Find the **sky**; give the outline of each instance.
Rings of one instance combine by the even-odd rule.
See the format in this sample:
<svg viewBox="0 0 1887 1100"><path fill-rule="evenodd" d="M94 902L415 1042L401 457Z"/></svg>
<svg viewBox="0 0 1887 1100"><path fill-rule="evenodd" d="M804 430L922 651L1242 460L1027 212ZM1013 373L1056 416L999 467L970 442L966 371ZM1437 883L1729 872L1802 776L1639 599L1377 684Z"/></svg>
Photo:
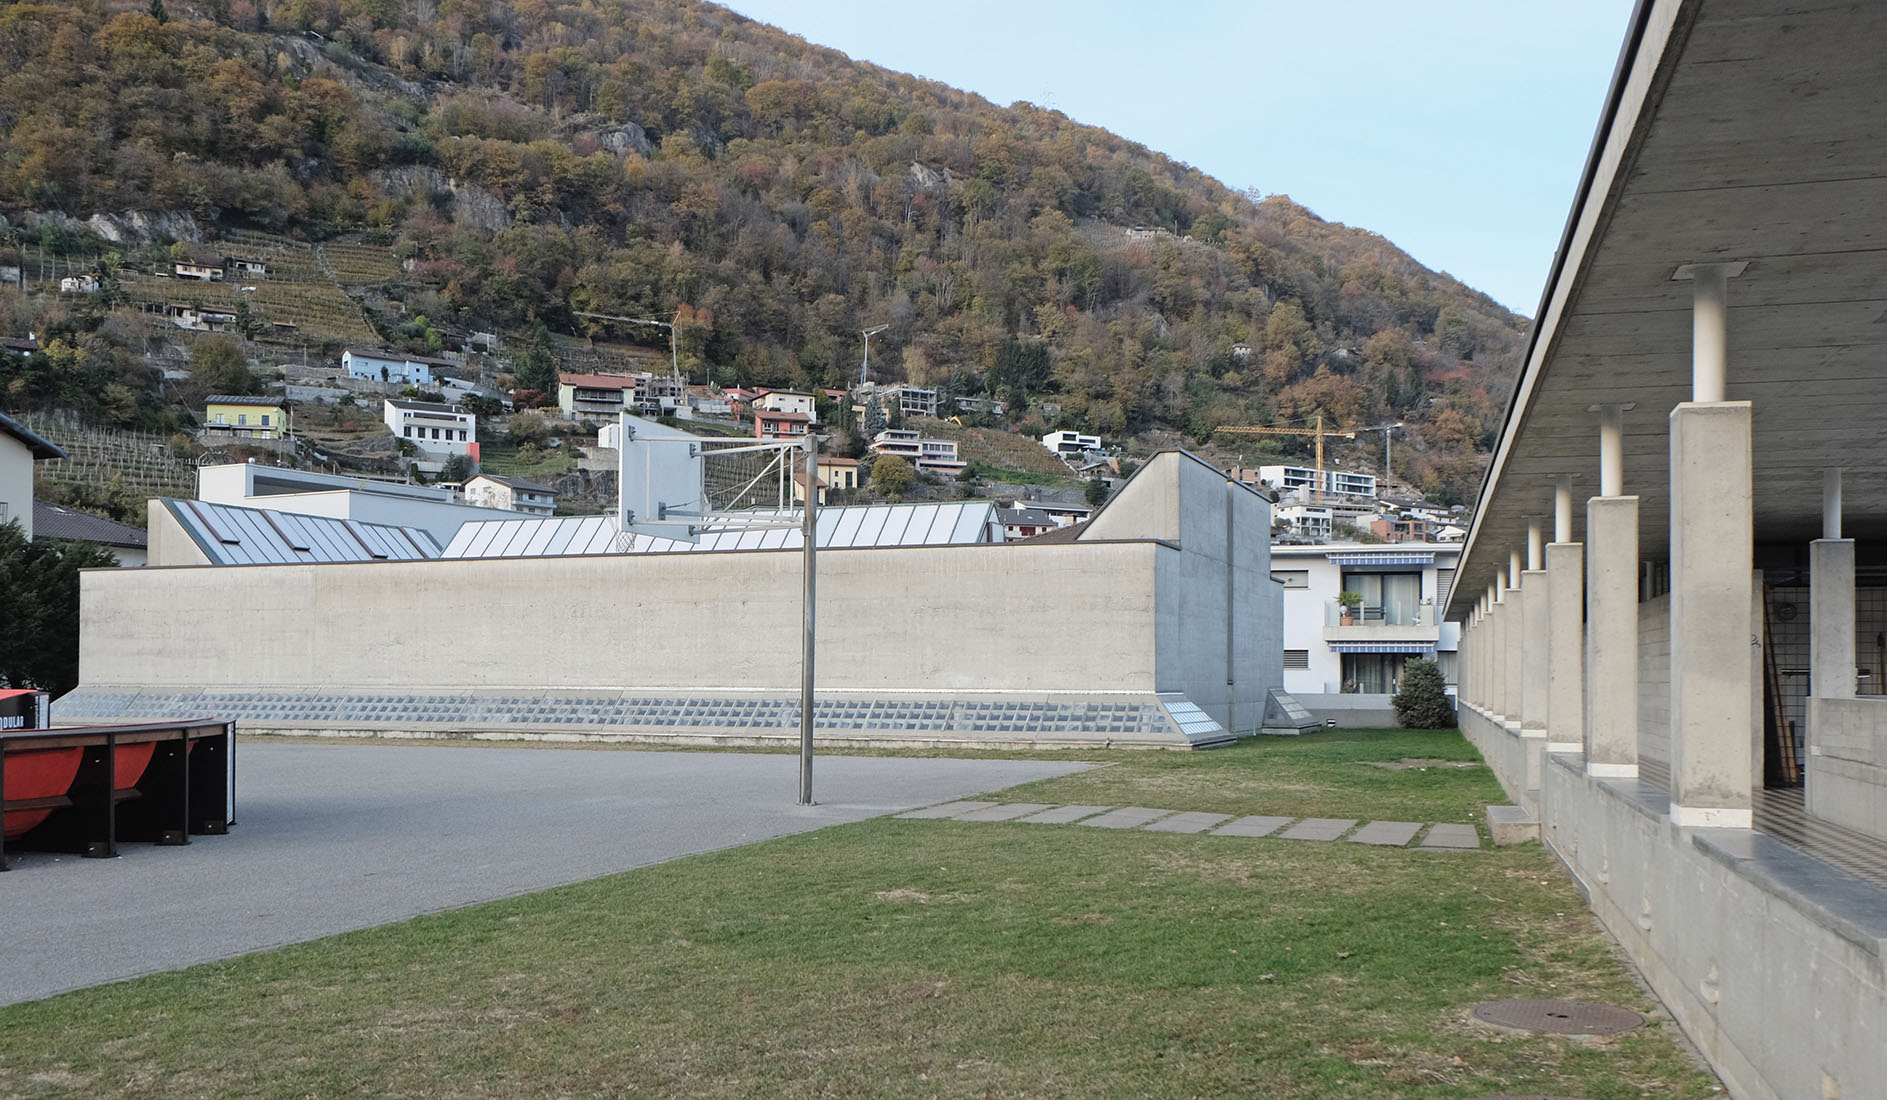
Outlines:
<svg viewBox="0 0 1887 1100"><path fill-rule="evenodd" d="M880 66L940 81L1005 105L1022 100L1053 108L1192 165L1234 188L1289 196L1321 217L1379 233L1431 268L1443 270L1525 316L1535 312L1596 126L1631 12L1631 0L1538 3L1531 0L1006 0L721 0L744 15Z"/></svg>

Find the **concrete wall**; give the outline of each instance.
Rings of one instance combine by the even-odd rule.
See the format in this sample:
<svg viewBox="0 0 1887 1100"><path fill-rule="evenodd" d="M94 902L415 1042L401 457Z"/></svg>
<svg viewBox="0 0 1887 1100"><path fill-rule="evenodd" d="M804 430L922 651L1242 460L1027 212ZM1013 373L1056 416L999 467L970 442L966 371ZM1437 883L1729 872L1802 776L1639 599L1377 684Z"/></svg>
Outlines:
<svg viewBox="0 0 1887 1100"><path fill-rule="evenodd" d="M81 601L81 681L85 688L556 689L792 692L800 681L802 556L796 551L174 568L85 576ZM1181 693L1217 722L1248 731L1259 726L1265 693L1282 682L1280 587L1269 580L1269 502L1195 459L1177 453L1155 457L1116 498L1106 530L1128 533L1146 523L1168 534L1167 541L1082 539L1069 543L835 550L820 553L818 682L836 692ZM154 561L202 554L172 525L152 520ZM217 608L247 608L243 630L226 630ZM1232 529L1231 602L1227 602L1227 515ZM438 633L442 616L455 624L449 636Z"/></svg>
<svg viewBox="0 0 1887 1100"><path fill-rule="evenodd" d="M1887 840L1887 731L1887 698L1809 698L1808 703L1809 724L1814 733L1813 747L1806 760L1807 809L1815 816L1878 839Z"/></svg>
<svg viewBox="0 0 1887 1100"><path fill-rule="evenodd" d="M1477 706L1457 701L1457 713L1461 732L1475 746L1515 805L1520 806L1536 817L1540 814L1542 774L1547 758L1545 731L1534 730L1523 731L1519 725L1500 721Z"/></svg>
<svg viewBox="0 0 1887 1100"><path fill-rule="evenodd" d="M17 521L26 537L30 540L33 534L33 454L23 443L8 434L0 433L0 504L4 510L0 522Z"/></svg>
<svg viewBox="0 0 1887 1100"><path fill-rule="evenodd" d="M1670 598L1668 594L1639 604L1638 696L1639 756L1657 766L1668 768L1670 760L1670 693L1671 669Z"/></svg>
<svg viewBox="0 0 1887 1100"><path fill-rule="evenodd" d="M179 568L86 573L81 598L81 681L87 685L265 685L281 687L543 687L796 690L800 676L801 558L797 552ZM1007 546L834 551L821 555L819 679L833 688L923 687L938 690L1182 690L1159 684L1154 663L1156 555L1179 552L1143 543L1101 546ZM208 629L228 605L249 608L243 630ZM452 609L454 632L438 635L442 609Z"/></svg>
<svg viewBox="0 0 1887 1100"><path fill-rule="evenodd" d="M1393 707L1393 696L1384 694L1302 693L1293 692L1293 697L1320 721L1333 720L1341 728L1398 728L1400 724Z"/></svg>
<svg viewBox="0 0 1887 1100"><path fill-rule="evenodd" d="M1887 1069L1887 985L1881 960L1887 925L1874 890L1759 833L1742 830L1689 830L1671 826L1663 792L1634 780L1594 780L1583 774L1581 757L1563 757L1550 762L1545 775L1543 837L1581 882L1595 912L1634 960L1666 1006L1717 1069L1737 1100L1881 1096Z"/></svg>
<svg viewBox="0 0 1887 1100"><path fill-rule="evenodd" d="M1153 460L1168 467L1149 471L1160 489L1144 519L1162 530L1175 530L1183 552L1157 558L1157 677L1164 691L1179 691L1236 734L1260 728L1267 691L1282 684L1282 589L1270 579L1270 504L1264 496L1225 478L1215 469L1181 454L1168 453Z"/></svg>

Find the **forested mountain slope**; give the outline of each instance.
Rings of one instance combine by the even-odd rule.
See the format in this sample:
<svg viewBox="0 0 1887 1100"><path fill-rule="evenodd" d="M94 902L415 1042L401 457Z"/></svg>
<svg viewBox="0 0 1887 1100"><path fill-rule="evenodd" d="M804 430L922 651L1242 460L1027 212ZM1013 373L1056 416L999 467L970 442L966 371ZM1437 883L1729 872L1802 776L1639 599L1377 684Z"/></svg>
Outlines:
<svg viewBox="0 0 1887 1100"><path fill-rule="evenodd" d="M1525 321L1371 233L1325 222L1286 198L1245 195L1143 147L1024 102L1001 108L968 93L852 60L712 5L685 0L175 0L148 4L7 4L0 20L0 207L17 226L27 213L187 213L205 230L226 226L385 245L409 263L384 292L447 330L588 332L580 311L678 319L685 369L751 384L837 384L857 373L862 327L890 325L871 347L875 374L1003 397L1045 425L1087 428L1112 438L1159 429L1205 440L1216 425L1290 423L1320 411L1343 427L1407 420L1397 470L1443 499L1460 499L1477 485Z"/></svg>

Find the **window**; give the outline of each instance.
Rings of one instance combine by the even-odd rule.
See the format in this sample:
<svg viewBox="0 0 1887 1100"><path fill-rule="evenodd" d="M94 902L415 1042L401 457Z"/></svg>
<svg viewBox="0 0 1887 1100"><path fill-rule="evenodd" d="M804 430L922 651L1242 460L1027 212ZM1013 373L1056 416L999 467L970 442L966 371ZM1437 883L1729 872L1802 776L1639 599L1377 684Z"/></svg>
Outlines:
<svg viewBox="0 0 1887 1100"><path fill-rule="evenodd" d="M1367 694L1392 694L1397 690L1406 654L1378 654L1341 654L1342 678L1346 685L1354 681L1361 692Z"/></svg>
<svg viewBox="0 0 1887 1100"><path fill-rule="evenodd" d="M1456 573L1456 569L1438 569L1436 576L1436 594L1434 600L1434 604L1438 609L1446 607L1451 595Z"/></svg>
<svg viewBox="0 0 1887 1100"><path fill-rule="evenodd" d="M440 429L435 427L431 429L431 437L434 441L440 439L441 431Z"/></svg>
<svg viewBox="0 0 1887 1100"><path fill-rule="evenodd" d="M1421 609L1421 573L1357 573L1345 572L1342 576L1342 590L1362 594L1361 621L1365 623L1375 622L1395 626L1419 625Z"/></svg>
<svg viewBox="0 0 1887 1100"><path fill-rule="evenodd" d="M463 442L467 440L467 430L461 429L458 433L458 440Z"/></svg>
<svg viewBox="0 0 1887 1100"><path fill-rule="evenodd" d="M1273 579L1280 582L1286 589L1305 589L1309 588L1308 570L1273 570L1272 575Z"/></svg>
<svg viewBox="0 0 1887 1100"><path fill-rule="evenodd" d="M270 426L271 417L270 414L261 414L261 424L264 428Z"/></svg>
<svg viewBox="0 0 1887 1100"><path fill-rule="evenodd" d="M247 425L247 414L238 414L238 425Z"/></svg>
<svg viewBox="0 0 1887 1100"><path fill-rule="evenodd" d="M1283 667L1288 670L1295 669L1308 669L1308 650L1300 649L1295 650L1287 649L1283 651Z"/></svg>

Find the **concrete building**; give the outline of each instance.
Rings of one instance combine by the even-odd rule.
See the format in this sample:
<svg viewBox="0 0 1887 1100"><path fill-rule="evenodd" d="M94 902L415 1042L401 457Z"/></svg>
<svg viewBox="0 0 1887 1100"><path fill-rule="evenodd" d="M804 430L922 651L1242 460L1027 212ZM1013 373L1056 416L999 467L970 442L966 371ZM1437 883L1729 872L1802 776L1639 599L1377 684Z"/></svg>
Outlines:
<svg viewBox="0 0 1887 1100"><path fill-rule="evenodd" d="M556 491L550 487L519 478L481 473L463 482L462 492L467 503L482 508L503 510L539 516L551 516L555 511Z"/></svg>
<svg viewBox="0 0 1887 1100"><path fill-rule="evenodd" d="M62 720L135 720L142 715L208 708L257 731L790 743L798 738L803 553L794 530L769 531L779 549L562 554L586 523L613 539L609 516L577 521L523 519L483 525L528 556L395 561L381 560L331 564L293 558L274 564L87 572L81 584L81 687L59 701ZM1270 579L1269 501L1189 455L1158 454L1073 538L1057 543L865 546L820 555L816 734L828 750L848 744L1197 747L1256 731L1268 691L1280 685L1281 588ZM451 660L415 660L411 630L361 626L436 622L439 607L452 607ZM896 508L903 533L980 521L964 501ZM228 606L268 607L238 632L219 628ZM182 527L191 516L156 506L152 523ZM277 545L269 524L250 524L259 548ZM863 521L889 527L888 511L855 513Z"/></svg>
<svg viewBox="0 0 1887 1100"><path fill-rule="evenodd" d="M888 429L879 433L869 445L869 449L873 454L898 456L910 462L916 469L951 476L961 472L968 465L958 457L957 443L953 440L924 437L919 431L905 429Z"/></svg>
<svg viewBox="0 0 1887 1100"><path fill-rule="evenodd" d="M827 504L829 491L849 492L857 489L860 483L858 474L860 463L855 459L822 454L817 457L818 483L817 503L823 505ZM793 483L793 502L803 502L805 498L804 473L795 473Z"/></svg>
<svg viewBox="0 0 1887 1100"><path fill-rule="evenodd" d="M1441 619L1452 586L1460 548L1426 544L1374 545L1348 544L1273 546L1273 575L1284 587L1284 687L1318 718L1336 717L1343 726L1396 725L1390 699L1399 686L1403 666L1410 655L1437 661L1448 685L1456 683L1459 625ZM1343 592L1355 592L1362 600L1347 617L1338 599Z"/></svg>
<svg viewBox="0 0 1887 1100"><path fill-rule="evenodd" d="M1464 624L1461 724L1677 1021L1739 1099L1880 1096L1887 1087L1887 705L1878 688L1887 656L1887 490L1878 438L1887 419L1886 314L1887 147L1878 139L1887 12L1871 4L1777 5L1745 0L1661 0L1639 4L1525 353L1462 556L1449 616Z"/></svg>
<svg viewBox="0 0 1887 1100"><path fill-rule="evenodd" d="M409 441L424 460L440 464L454 456L469 456L476 439L476 417L461 406L455 405L387 398L384 402L383 420L397 439Z"/></svg>
<svg viewBox="0 0 1887 1100"><path fill-rule="evenodd" d="M564 373L559 375L558 404L566 419L592 419L614 421L631 403L631 396L635 389L635 378L627 376Z"/></svg>
<svg viewBox="0 0 1887 1100"><path fill-rule="evenodd" d="M1377 481L1373 475L1332 468L1324 468L1320 487L1317 469L1284 465L1258 466L1257 473L1263 483L1283 494L1313 495L1320 489L1326 495L1374 499L1376 495Z"/></svg>
<svg viewBox="0 0 1887 1100"><path fill-rule="evenodd" d="M206 436L246 439L282 439L286 433L286 402L283 398L227 395L211 395L205 399L204 432Z"/></svg>
<svg viewBox="0 0 1887 1100"><path fill-rule="evenodd" d="M1090 451L1099 451L1102 447L1101 439L1097 436L1084 434L1069 430L1061 430L1048 433L1041 437L1042 445L1051 452L1059 455L1078 456Z"/></svg>
<svg viewBox="0 0 1887 1100"><path fill-rule="evenodd" d="M1003 525L1005 541L1020 541L1061 527L1049 513L1038 508L1020 506L998 509L998 516Z"/></svg>
<svg viewBox="0 0 1887 1100"><path fill-rule="evenodd" d="M33 464L38 461L66 458L65 452L12 418L0 412L0 524L17 521L28 541L33 538L35 530L33 500L34 475Z"/></svg>

